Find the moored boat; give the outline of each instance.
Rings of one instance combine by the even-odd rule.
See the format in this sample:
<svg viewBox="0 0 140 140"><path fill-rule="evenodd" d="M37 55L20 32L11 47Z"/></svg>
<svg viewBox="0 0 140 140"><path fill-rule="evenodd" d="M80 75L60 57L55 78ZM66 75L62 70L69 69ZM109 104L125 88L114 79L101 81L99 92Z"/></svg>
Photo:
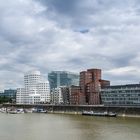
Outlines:
<svg viewBox="0 0 140 140"><path fill-rule="evenodd" d="M24 109L20 108L21 109L15 109L17 110L17 114L21 114L24 113Z"/></svg>
<svg viewBox="0 0 140 140"><path fill-rule="evenodd" d="M8 108L7 113L12 114L23 114L24 113L24 109L9 109Z"/></svg>
<svg viewBox="0 0 140 140"><path fill-rule="evenodd" d="M46 110L42 108L35 108L31 111L33 111L33 113L47 113L47 110Z"/></svg>
<svg viewBox="0 0 140 140"><path fill-rule="evenodd" d="M116 117L117 115L117 113L109 112L108 115L110 117Z"/></svg>
<svg viewBox="0 0 140 140"><path fill-rule="evenodd" d="M24 109L24 112L27 113L32 113L34 111L31 109Z"/></svg>
<svg viewBox="0 0 140 140"><path fill-rule="evenodd" d="M7 111L7 109L5 108L0 108L0 112L2 113L6 113Z"/></svg>
<svg viewBox="0 0 140 140"><path fill-rule="evenodd" d="M7 113L12 114L17 114L17 110L8 110Z"/></svg>
<svg viewBox="0 0 140 140"><path fill-rule="evenodd" d="M112 117L116 117L117 114L112 112L100 112L88 111L84 111L83 110L82 115L95 116L99 116Z"/></svg>

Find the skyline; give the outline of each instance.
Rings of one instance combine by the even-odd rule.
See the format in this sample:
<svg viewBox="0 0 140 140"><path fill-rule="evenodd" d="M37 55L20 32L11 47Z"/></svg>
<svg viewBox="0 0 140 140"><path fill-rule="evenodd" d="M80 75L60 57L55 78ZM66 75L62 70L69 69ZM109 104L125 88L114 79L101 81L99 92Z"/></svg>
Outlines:
<svg viewBox="0 0 140 140"><path fill-rule="evenodd" d="M81 71L92 68L98 68L103 70L103 78L111 81L111 84L120 84L139 83L140 75L140 51L139 53L140 45L139 35L140 33L140 2L137 0L117 0L119 1L111 0L70 0L72 1L64 0L13 0L15 1L6 0L4 1L0 1L0 60L0 89L17 87L21 87L23 84L23 76L27 71L34 70L40 70L43 75L56 70L69 71L78 73Z"/></svg>

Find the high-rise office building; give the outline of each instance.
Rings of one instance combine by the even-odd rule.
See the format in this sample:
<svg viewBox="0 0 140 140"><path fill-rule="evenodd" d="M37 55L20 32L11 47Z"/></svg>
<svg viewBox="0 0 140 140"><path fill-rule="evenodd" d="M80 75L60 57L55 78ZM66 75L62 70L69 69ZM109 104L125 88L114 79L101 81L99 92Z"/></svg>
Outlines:
<svg viewBox="0 0 140 140"><path fill-rule="evenodd" d="M46 80L44 80L39 71L31 71L27 73L24 76L24 82L25 88L18 88L17 90L16 103L22 104L26 103L24 104L33 104L42 102L45 103L49 103L50 101L50 89L49 82Z"/></svg>
<svg viewBox="0 0 140 140"><path fill-rule="evenodd" d="M87 69L89 70L80 72L80 82L81 92L85 94L86 99L86 103L89 104L100 104L99 91L100 93L100 85L99 81L101 78L101 70L99 69Z"/></svg>
<svg viewBox="0 0 140 140"><path fill-rule="evenodd" d="M79 74L74 73L65 71L53 71L48 74L48 78L50 85L50 87L51 89L56 88L62 86L68 86L75 85L79 85Z"/></svg>
<svg viewBox="0 0 140 140"><path fill-rule="evenodd" d="M70 104L84 104L82 105L87 104L92 105L97 104L101 104L101 94L100 96L101 88L107 86L111 85L110 84L110 81L104 80L101 79L101 69L87 69L89 70L80 72L80 77L79 86L70 86L69 88L70 96L69 94L70 98Z"/></svg>

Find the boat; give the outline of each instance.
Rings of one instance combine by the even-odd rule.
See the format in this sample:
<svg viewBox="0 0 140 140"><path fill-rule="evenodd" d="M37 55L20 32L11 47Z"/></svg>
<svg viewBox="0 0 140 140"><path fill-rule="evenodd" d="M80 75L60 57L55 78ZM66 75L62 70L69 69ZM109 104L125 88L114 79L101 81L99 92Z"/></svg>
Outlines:
<svg viewBox="0 0 140 140"><path fill-rule="evenodd" d="M93 116L93 111L84 111L83 110L82 115Z"/></svg>
<svg viewBox="0 0 140 140"><path fill-rule="evenodd" d="M35 113L47 113L47 110L46 110L42 108L36 108L32 109L32 112Z"/></svg>
<svg viewBox="0 0 140 140"><path fill-rule="evenodd" d="M8 110L7 113L12 114L17 114L17 110Z"/></svg>
<svg viewBox="0 0 140 140"><path fill-rule="evenodd" d="M47 113L47 110L42 109L38 109L38 113Z"/></svg>
<svg viewBox="0 0 140 140"><path fill-rule="evenodd" d="M84 111L83 110L82 115L93 116L98 116L111 117L116 117L118 115L116 113L110 112L104 111L106 112L100 112L88 111Z"/></svg>
<svg viewBox="0 0 140 140"><path fill-rule="evenodd" d="M110 117L116 117L117 115L117 113L109 112L108 115Z"/></svg>
<svg viewBox="0 0 140 140"><path fill-rule="evenodd" d="M24 109L24 112L27 113L32 113L34 111L31 109Z"/></svg>
<svg viewBox="0 0 140 140"><path fill-rule="evenodd" d="M6 113L7 111L7 109L5 108L0 108L0 112L2 113Z"/></svg>
<svg viewBox="0 0 140 140"><path fill-rule="evenodd" d="M24 113L24 109L9 109L8 108L7 113L12 114L23 114Z"/></svg>
<svg viewBox="0 0 140 140"><path fill-rule="evenodd" d="M20 108L22 109L17 109L16 108L17 114L21 114L25 113L24 110L25 109Z"/></svg>

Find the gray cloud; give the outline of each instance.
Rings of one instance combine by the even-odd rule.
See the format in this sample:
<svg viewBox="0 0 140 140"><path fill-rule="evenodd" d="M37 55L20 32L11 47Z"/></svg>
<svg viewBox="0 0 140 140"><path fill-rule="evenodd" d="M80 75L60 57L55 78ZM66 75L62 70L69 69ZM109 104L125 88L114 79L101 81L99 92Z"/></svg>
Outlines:
<svg viewBox="0 0 140 140"><path fill-rule="evenodd" d="M49 8L50 12L54 12L53 13L54 18L52 17L50 18L56 19L62 26L67 26L79 28L86 27L90 27L88 28L104 25L111 25L122 24L122 21L120 20L124 20L128 17L125 18L122 16L129 15L139 9L137 2L139 1L127 0L105 0L107 1L101 0L73 0L69 1L63 0L37 0L48 6L49 4ZM118 16L120 16L120 18L118 21ZM73 24L69 24L70 21Z"/></svg>
<svg viewBox="0 0 140 140"><path fill-rule="evenodd" d="M15 1L8 0L0 1L0 55L0 75L1 79L0 84L0 89L18 87L23 83L23 75L26 71L34 69L42 70L40 71L45 74L52 70L68 70L78 72L90 68L102 68L104 71L104 77L111 80L113 84L118 83L135 83L139 81L140 72L139 70L140 56L139 52L140 44L139 38L140 28L139 1L137 0L88 0L13 0ZM83 31L88 31L85 33L80 33Z"/></svg>

